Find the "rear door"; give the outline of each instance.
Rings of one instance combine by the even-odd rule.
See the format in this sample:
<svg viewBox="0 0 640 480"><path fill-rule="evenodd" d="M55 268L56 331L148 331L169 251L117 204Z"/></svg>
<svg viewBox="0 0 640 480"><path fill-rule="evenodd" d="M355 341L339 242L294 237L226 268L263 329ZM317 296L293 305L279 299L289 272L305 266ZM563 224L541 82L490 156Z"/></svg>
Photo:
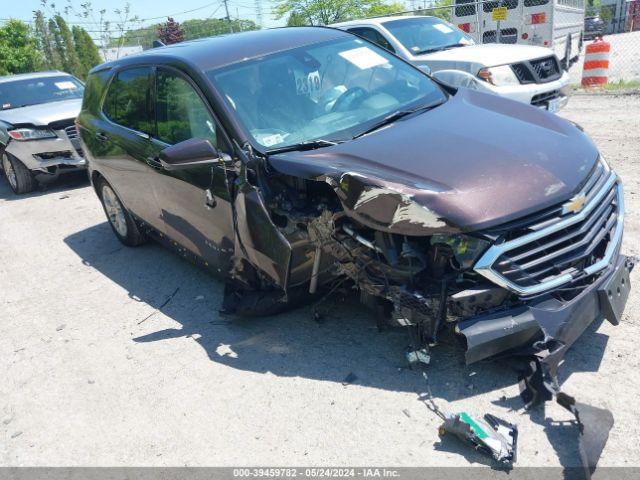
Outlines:
<svg viewBox="0 0 640 480"><path fill-rule="evenodd" d="M153 73L151 67L138 66L124 69L117 72L109 84L102 109L101 117L92 134L94 161L122 200L128 210L155 228L162 229L163 223L153 191L153 178L156 172L149 162L155 151L150 138L155 133L155 123L153 107Z"/></svg>
<svg viewBox="0 0 640 480"><path fill-rule="evenodd" d="M154 178L154 189L167 235L182 246L200 257L212 267L216 268L222 273L226 273L229 260L233 253L234 238L231 208L225 178L234 174L230 162L225 165L222 161L219 165L194 167L189 169L170 172L156 167ZM182 72L168 67L157 67L155 73L156 95L155 107L157 131L151 140L156 153L167 147L192 138L204 138L230 158L231 150L219 123L212 113L206 100L192 80Z"/></svg>

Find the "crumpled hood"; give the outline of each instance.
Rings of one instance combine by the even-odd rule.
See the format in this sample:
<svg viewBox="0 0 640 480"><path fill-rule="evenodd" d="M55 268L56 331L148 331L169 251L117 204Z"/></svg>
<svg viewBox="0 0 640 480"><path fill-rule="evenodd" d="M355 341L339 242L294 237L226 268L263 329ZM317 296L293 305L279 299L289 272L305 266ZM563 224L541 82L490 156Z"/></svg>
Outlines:
<svg viewBox="0 0 640 480"><path fill-rule="evenodd" d="M407 117L359 139L311 151L280 154L270 158L271 165L277 170L291 175L328 181L341 197L346 212L371 227L409 235L422 235L439 231L468 231L495 226L566 200L580 187L597 161L598 152L592 141L573 124L554 115L519 102L466 89L459 89L457 94L436 109L411 117Z"/></svg>
<svg viewBox="0 0 640 480"><path fill-rule="evenodd" d="M0 120L13 125L24 125L45 126L52 122L69 119L76 118L81 109L82 99L66 100L1 111L0 112Z"/></svg>
<svg viewBox="0 0 640 480"><path fill-rule="evenodd" d="M414 57L418 64L425 64L431 67L432 71L448 68L455 68L464 70L475 75L480 68L516 63L549 56L554 54L550 49L536 46L496 44L480 44L450 49Z"/></svg>

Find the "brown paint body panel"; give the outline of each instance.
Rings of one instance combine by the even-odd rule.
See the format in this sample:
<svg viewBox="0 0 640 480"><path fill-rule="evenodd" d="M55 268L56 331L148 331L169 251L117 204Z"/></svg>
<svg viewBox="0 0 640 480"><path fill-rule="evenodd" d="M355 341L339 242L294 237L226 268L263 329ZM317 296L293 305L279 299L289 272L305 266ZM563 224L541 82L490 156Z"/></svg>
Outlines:
<svg viewBox="0 0 640 480"><path fill-rule="evenodd" d="M353 184L388 187L391 194L399 194L412 199L447 225L439 231L474 230L495 226L565 201L583 184L598 159L598 151L588 136L566 120L523 104L487 94L461 89L444 104L430 111L403 119L359 139L312 151L284 153L270 158L272 166L283 173L310 178L332 178L341 189ZM358 195L343 190L345 208L357 211ZM378 208L364 209L365 214L386 216Z"/></svg>

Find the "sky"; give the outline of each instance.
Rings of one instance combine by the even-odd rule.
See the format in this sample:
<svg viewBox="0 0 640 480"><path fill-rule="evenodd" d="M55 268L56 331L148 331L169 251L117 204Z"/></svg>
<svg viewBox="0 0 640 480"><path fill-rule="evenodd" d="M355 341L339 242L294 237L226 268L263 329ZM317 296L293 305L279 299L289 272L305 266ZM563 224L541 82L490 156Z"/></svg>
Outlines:
<svg viewBox="0 0 640 480"><path fill-rule="evenodd" d="M127 2L130 4L131 16L137 16L144 21L134 26L145 26L165 20L167 16L171 16L179 22L192 18L221 18L225 16L223 0L91 0L95 14L98 19L98 11L104 8L108 11L107 18L115 22L119 17L112 11L124 7ZM284 25L285 20L275 20L271 11L277 3L276 0L228 0L229 14L232 18L238 17L258 21L256 2L261 4L263 27L267 28ZM10 17L28 21L33 20L33 11L42 8L39 0L0 0L0 5L10 4L11 8L0 8L0 21ZM65 18L70 24L86 22L89 20L78 18L72 14ZM67 4L67 0L48 0L56 5L56 10L62 10ZM70 0L75 9L80 10L79 6L88 0ZM86 23L82 25L88 32L93 28L98 31L98 26ZM162 17L154 20L153 17ZM51 16L49 11L46 16Z"/></svg>

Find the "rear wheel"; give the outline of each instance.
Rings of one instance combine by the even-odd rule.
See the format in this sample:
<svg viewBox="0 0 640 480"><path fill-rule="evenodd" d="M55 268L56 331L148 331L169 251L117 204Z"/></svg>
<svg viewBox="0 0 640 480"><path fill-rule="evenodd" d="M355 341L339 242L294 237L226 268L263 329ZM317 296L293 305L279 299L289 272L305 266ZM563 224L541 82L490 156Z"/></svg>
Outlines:
<svg viewBox="0 0 640 480"><path fill-rule="evenodd" d="M141 232L131 216L122 203L113 189L106 180L100 179L97 183L97 191L110 225L117 238L124 244L128 246L136 246L147 242L147 237Z"/></svg>
<svg viewBox="0 0 640 480"><path fill-rule="evenodd" d="M37 184L37 183L32 173L22 162L12 155L6 152L2 153L2 167L7 180L14 193L18 194L22 194L30 192L34 190Z"/></svg>

